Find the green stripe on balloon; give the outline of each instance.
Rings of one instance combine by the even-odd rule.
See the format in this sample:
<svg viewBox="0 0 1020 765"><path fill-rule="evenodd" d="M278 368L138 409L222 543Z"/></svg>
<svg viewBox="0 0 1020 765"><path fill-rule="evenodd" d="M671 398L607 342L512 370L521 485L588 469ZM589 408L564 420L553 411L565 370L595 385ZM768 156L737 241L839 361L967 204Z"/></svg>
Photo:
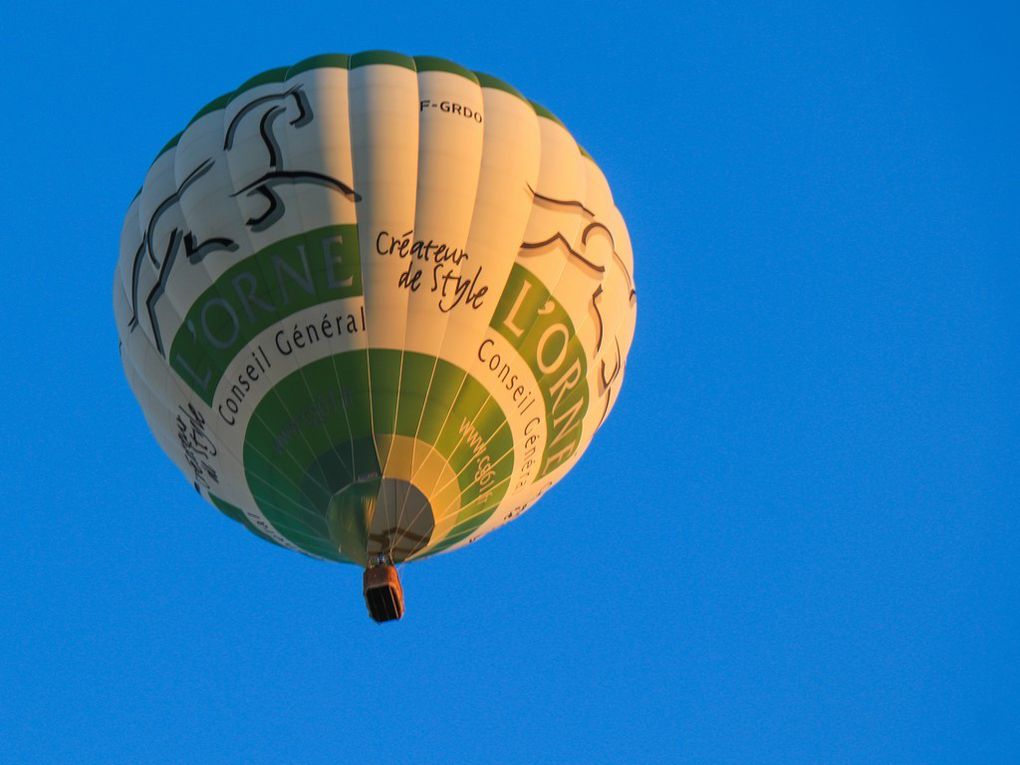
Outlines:
<svg viewBox="0 0 1020 765"><path fill-rule="evenodd" d="M458 75L478 85L479 79L474 73L462 66L446 59L428 56L415 56L414 59L416 69L419 73L433 71L445 72Z"/></svg>
<svg viewBox="0 0 1020 765"><path fill-rule="evenodd" d="M391 51L381 50L373 50L357 53L352 56L350 62L350 68L353 69L364 66L381 64L398 66L416 71L415 61L412 57Z"/></svg>

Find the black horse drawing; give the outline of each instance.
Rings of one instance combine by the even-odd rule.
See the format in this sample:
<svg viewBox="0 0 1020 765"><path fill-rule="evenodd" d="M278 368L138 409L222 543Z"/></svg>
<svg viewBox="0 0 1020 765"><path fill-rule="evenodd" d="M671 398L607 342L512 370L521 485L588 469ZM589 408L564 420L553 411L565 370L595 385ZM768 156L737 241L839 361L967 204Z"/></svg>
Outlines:
<svg viewBox="0 0 1020 765"><path fill-rule="evenodd" d="M613 234L607 226L598 220L595 213L578 200L563 200L540 194L529 186L534 205L565 215L579 215L585 222L578 240L572 243L557 226L545 236L536 241L523 241L520 246L521 256L539 255L554 249L565 249L568 259L594 280L595 284L589 303L589 308L596 331L596 343L592 355L592 361L599 364L599 379L598 394L604 401L600 424L608 412L612 387L622 371L622 355L618 336L613 338L611 372L607 361L610 357L604 335L605 327L600 306L604 290L602 282L606 271L606 264L596 262L587 255L589 239L597 233L606 236L609 240L611 256L625 278L628 304L632 307L636 305L636 293L631 272L617 251Z"/></svg>
<svg viewBox="0 0 1020 765"><path fill-rule="evenodd" d="M265 151L265 171L255 180L240 188L229 192L229 197L240 197L263 202L263 208L243 222L251 232L266 232L286 214L285 203L278 190L283 185L312 184L338 193L355 203L362 198L350 185L334 177L312 170L291 169L285 166L278 135L280 119L292 112L294 116L286 122L291 128L300 129L309 125L315 118L307 96L299 85L284 91L255 98L240 108L227 127L222 147L224 156L206 158L185 177L172 194L163 199L150 216L133 260L130 331L137 329L139 317L139 284L142 261L147 258L158 273L156 281L143 300L152 327L157 349L162 355L166 355L155 307L165 292L171 272L182 256L189 265L199 264L211 253L219 251L234 252L239 248L238 242L226 235L213 235L200 238L194 231L171 224L166 230L159 223L203 177L232 150L240 131L257 117L257 132Z"/></svg>

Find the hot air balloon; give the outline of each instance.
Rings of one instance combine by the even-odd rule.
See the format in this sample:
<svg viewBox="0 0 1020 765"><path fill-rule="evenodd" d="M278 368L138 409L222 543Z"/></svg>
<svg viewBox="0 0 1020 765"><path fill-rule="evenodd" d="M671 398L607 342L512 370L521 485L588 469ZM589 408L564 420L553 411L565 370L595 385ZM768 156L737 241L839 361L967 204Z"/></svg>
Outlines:
<svg viewBox="0 0 1020 765"><path fill-rule="evenodd" d="M523 513L576 463L617 401L635 325L636 305L632 255L627 230L600 169L556 117L503 82L446 60L375 51L351 55L323 55L261 74L203 107L157 156L125 217L114 283L114 308L124 371L154 436L199 493L224 514L269 542L321 559L362 565L367 606L377 622L401 617L404 602L395 566L468 544Z"/></svg>

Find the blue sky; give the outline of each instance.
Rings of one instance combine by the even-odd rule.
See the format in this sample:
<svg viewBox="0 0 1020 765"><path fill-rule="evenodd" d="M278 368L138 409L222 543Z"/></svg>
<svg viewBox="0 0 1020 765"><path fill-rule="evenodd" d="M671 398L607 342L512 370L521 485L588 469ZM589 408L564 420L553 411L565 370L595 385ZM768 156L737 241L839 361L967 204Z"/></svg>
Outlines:
<svg viewBox="0 0 1020 765"><path fill-rule="evenodd" d="M11 762L340 762L999 763L1020 759L1017 437L1020 29L1015 7L958 3L759 3L659 5L519 2L510 6L225 2L188 5L108 3L103 8L6 6L1 55L8 109L0 126L3 197L2 465L7 494L0 565L0 759ZM375 626L363 614L359 570L315 562L260 542L202 503L150 438L120 370L109 296L122 216L153 156L201 105L257 72L319 53L377 48L442 56L501 77L556 113L605 170L633 238L639 297L638 329L620 402L579 466L530 514L468 549L404 569L409 615L397 625Z"/></svg>

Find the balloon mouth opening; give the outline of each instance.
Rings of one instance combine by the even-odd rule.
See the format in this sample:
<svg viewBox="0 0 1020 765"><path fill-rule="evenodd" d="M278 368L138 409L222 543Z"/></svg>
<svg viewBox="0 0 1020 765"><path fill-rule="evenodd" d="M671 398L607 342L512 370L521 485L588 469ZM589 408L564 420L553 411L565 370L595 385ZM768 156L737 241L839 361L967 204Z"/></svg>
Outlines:
<svg viewBox="0 0 1020 765"><path fill-rule="evenodd" d="M426 548L435 532L436 521L431 502L412 482L400 478L372 476L362 478L333 494L326 512L331 536L341 554L362 566L381 556L399 564Z"/></svg>

